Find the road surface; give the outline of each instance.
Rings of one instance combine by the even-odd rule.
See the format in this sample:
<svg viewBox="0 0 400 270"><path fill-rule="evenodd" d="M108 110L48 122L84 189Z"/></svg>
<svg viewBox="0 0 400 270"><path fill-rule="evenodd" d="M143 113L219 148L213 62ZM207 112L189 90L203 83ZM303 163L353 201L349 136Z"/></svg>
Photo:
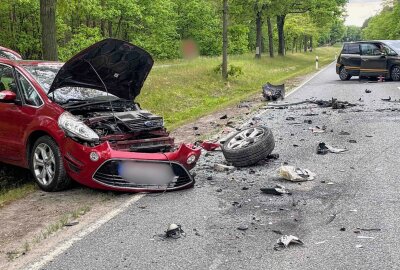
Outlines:
<svg viewBox="0 0 400 270"><path fill-rule="evenodd" d="M212 168L213 164L223 162L222 152L214 152L203 158L196 170L197 183L195 188L187 191L145 196L126 210L55 258L42 269L279 269L400 269L400 263L400 192L399 165L400 103L382 101L381 98L400 99L399 82L369 83L355 79L347 82L339 81L335 71L333 64L288 98L285 102L297 102L308 98L329 99L333 97L360 105L340 111L307 105L294 106L288 109L267 110L261 117L261 123L273 129L276 142L275 152L281 156L278 160L265 162L259 166L243 169L230 173L215 173ZM299 184L277 179L276 172L282 162L309 169L317 174L316 180ZM298 236L304 242L304 246L293 246L278 252L272 248L280 236L275 231ZM319 142L325 142L337 147L349 148L348 152L341 154L316 155L316 148ZM280 183L292 191L292 196L273 196L261 194L260 187L270 187ZM160 237L170 223L180 224L187 236L174 240ZM327 132L322 134L312 134L308 127L327 125ZM246 224L249 230L241 231L236 228ZM379 230L354 232L358 228ZM294 116L296 121L286 121L287 116ZM348 136L338 135L342 131L350 132ZM306 124L303 120L312 120L313 124ZM365 89L373 90L370 94L365 93Z"/></svg>

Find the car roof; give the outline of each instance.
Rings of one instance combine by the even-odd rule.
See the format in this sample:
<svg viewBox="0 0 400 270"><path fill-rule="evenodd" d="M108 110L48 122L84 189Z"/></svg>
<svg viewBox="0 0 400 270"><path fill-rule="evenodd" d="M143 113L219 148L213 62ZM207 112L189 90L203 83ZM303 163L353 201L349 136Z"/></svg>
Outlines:
<svg viewBox="0 0 400 270"><path fill-rule="evenodd" d="M17 52L5 47L0 46L0 50L9 52L10 53L22 59L22 56L18 53Z"/></svg>
<svg viewBox="0 0 400 270"><path fill-rule="evenodd" d="M0 62L3 63L16 66L59 66L65 64L61 62L52 61L34 60L13 60L2 58L0 58Z"/></svg>
<svg viewBox="0 0 400 270"><path fill-rule="evenodd" d="M392 41L399 41L397 40L366 40L364 41L360 41L348 42L344 42L344 44L351 44L366 43L384 43Z"/></svg>

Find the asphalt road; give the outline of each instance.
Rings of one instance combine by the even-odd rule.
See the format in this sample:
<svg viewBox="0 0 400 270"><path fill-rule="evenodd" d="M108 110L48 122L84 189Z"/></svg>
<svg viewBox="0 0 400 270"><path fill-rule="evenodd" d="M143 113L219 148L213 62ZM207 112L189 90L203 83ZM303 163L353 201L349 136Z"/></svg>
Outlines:
<svg viewBox="0 0 400 270"><path fill-rule="evenodd" d="M221 152L214 152L203 158L196 170L198 183L194 189L181 192L146 196L103 226L84 238L43 268L46 269L259 269L400 269L400 219L399 138L400 130L399 103L381 101L382 98L400 99L400 84L392 82L380 83L369 83L355 79L348 82L339 81L332 65L287 99L286 102L295 102L310 98L327 99L336 98L360 105L343 110L334 110L305 104L284 109L268 110L262 115L260 123L272 127L276 141L275 153L281 154L279 160L266 162L255 167L239 170L232 173L217 173L212 170L213 164L224 160ZM299 184L277 179L276 172L282 162L309 169L317 174L316 180ZM278 252L272 248L280 236L272 230L295 235L302 239L304 246L293 246ZM260 187L273 186L277 183L282 184L292 191L292 196L273 196L261 194ZM340 154L316 155L316 149L318 142L325 142L337 147L346 147L350 151ZM179 239L164 239L160 237L170 223L181 224L186 236ZM327 133L313 134L308 127L327 125ZM356 228L377 229L381 231L363 231L355 233ZM243 224L249 226L248 230L242 232L236 228ZM287 116L294 116L296 121L286 121ZM339 135L340 131L350 132L347 136ZM312 119L312 124L303 123L307 119ZM369 94L365 93L366 88L373 91Z"/></svg>

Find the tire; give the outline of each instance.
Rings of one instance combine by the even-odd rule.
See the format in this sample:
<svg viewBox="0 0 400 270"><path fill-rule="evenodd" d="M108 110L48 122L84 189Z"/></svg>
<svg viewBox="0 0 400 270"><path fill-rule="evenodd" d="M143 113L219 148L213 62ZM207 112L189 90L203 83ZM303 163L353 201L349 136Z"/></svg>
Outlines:
<svg viewBox="0 0 400 270"><path fill-rule="evenodd" d="M399 66L395 65L397 66L393 66L391 70L390 76L393 81L400 81L400 66Z"/></svg>
<svg viewBox="0 0 400 270"><path fill-rule="evenodd" d="M30 169L32 173L34 179L41 189L48 192L52 192L64 190L68 188L71 183L71 179L67 175L65 170L61 153L57 144L51 137L47 136L42 136L34 143L29 159Z"/></svg>
<svg viewBox="0 0 400 270"><path fill-rule="evenodd" d="M253 165L267 158L267 156L271 154L275 146L274 138L271 130L266 127L261 126L257 127L251 128L238 132L227 140L222 147L222 151L224 156L227 161L232 164L236 167L245 167Z"/></svg>
<svg viewBox="0 0 400 270"><path fill-rule="evenodd" d="M342 66L339 71L339 76L342 81L350 80L352 76L349 74L348 73L344 66Z"/></svg>

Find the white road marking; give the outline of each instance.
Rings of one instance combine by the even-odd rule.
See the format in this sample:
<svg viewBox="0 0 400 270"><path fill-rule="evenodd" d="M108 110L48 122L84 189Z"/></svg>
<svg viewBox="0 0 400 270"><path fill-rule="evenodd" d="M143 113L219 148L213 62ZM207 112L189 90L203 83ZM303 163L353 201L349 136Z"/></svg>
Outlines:
<svg viewBox="0 0 400 270"><path fill-rule="evenodd" d="M289 97L291 95L296 92L300 89L305 85L315 78L327 69L332 65L337 62L335 61L333 62L318 72L316 73L311 77L307 80L305 81L300 85L294 89L289 93L285 96L285 98Z"/></svg>
<svg viewBox="0 0 400 270"><path fill-rule="evenodd" d="M139 194L135 195L124 203L119 207L110 212L94 223L85 229L81 231L75 236L59 245L49 254L44 256L38 261L25 268L27 270L38 270L40 269L70 248L73 244L81 240L86 236L93 232L112 219L125 210L130 206L145 196L145 194Z"/></svg>

